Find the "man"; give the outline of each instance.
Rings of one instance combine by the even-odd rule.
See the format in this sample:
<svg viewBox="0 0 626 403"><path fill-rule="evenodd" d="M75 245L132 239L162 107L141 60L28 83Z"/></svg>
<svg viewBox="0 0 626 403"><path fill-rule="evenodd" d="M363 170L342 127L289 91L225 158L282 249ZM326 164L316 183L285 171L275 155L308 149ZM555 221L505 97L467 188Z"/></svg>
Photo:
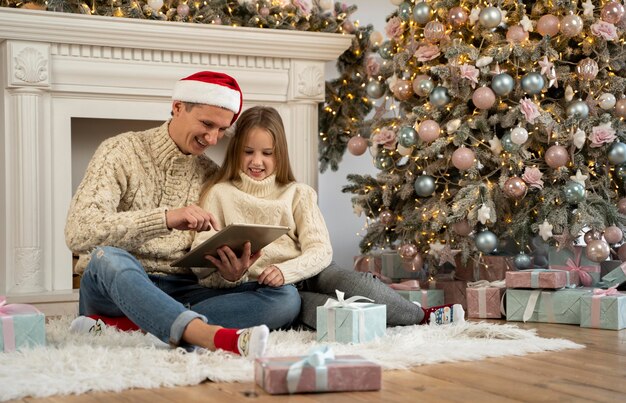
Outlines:
<svg viewBox="0 0 626 403"><path fill-rule="evenodd" d="M204 155L205 150L219 141L227 128L235 122L242 108L242 93L235 79L223 73L203 71L180 80L174 87L171 119L159 127L140 132L122 133L103 142L94 155L71 203L65 230L66 243L73 252L80 255L75 271L82 274L79 307L80 318L72 327L78 329L95 321L87 317L105 319L105 323L129 328L138 327L175 346L199 346L213 350L219 348L250 356L262 355L269 331L265 324L274 329L289 325L299 312L300 299L294 286L272 287L238 281L260 255L251 253L248 243L240 257L227 247L222 248L219 269L226 288L213 289L199 286L195 275L187 268L170 267L170 263L188 251L192 243L194 231L206 231L215 224L213 216L196 205L202 183L217 170L216 164Z"/></svg>

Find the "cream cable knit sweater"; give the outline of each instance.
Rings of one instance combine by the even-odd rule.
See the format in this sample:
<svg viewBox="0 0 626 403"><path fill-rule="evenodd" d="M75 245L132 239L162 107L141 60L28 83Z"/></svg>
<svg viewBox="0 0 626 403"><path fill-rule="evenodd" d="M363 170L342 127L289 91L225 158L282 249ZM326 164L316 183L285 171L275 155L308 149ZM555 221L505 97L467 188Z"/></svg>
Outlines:
<svg viewBox="0 0 626 403"><path fill-rule="evenodd" d="M218 183L211 188L204 209L214 214L218 222L223 226L233 223L245 223L290 226L290 231L263 249L262 256L249 270L247 275L236 283L227 283L215 269L192 268L198 276L201 284L210 287L227 287L246 281L256 281L261 272L269 265L276 265L283 274L286 284L291 284L316 275L330 264L332 259L332 249L325 221L317 204L317 194L311 187L300 183L292 183L285 185L276 185L275 174L261 181L253 180L241 171L239 181ZM214 230L197 234L194 246L214 235Z"/></svg>
<svg viewBox="0 0 626 403"><path fill-rule="evenodd" d="M188 251L193 241L193 234L189 231L169 230L166 225L165 210L197 203L201 184L217 170L217 165L208 158L183 154L169 136L167 122L159 127L140 132L127 132L108 139L100 145L90 162L84 177L73 198L69 211L65 229L66 243L73 252L80 255L75 271L82 274L88 262L90 251L97 246L115 246L131 252L149 273L190 273L189 269L170 267L170 263Z"/></svg>

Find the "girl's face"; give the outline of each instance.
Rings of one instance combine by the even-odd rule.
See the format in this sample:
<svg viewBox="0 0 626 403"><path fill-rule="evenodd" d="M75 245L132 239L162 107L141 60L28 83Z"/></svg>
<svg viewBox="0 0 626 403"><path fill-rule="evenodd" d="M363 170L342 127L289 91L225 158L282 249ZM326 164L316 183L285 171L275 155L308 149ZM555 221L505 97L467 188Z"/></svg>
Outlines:
<svg viewBox="0 0 626 403"><path fill-rule="evenodd" d="M241 170L254 180L262 180L274 173L276 163L274 155L274 144L272 135L268 130L258 127L254 127L248 134L247 138L244 143Z"/></svg>

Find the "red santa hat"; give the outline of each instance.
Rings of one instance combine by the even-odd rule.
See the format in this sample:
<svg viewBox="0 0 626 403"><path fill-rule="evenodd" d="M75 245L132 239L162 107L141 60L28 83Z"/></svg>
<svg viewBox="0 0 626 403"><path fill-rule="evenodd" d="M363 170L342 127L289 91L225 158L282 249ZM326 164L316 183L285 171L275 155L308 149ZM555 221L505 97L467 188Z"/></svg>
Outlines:
<svg viewBox="0 0 626 403"><path fill-rule="evenodd" d="M225 108L235 113L231 123L235 122L242 108L242 92L236 80L232 77L223 73L207 71L202 71L179 80L175 85L172 97L173 100L210 105Z"/></svg>

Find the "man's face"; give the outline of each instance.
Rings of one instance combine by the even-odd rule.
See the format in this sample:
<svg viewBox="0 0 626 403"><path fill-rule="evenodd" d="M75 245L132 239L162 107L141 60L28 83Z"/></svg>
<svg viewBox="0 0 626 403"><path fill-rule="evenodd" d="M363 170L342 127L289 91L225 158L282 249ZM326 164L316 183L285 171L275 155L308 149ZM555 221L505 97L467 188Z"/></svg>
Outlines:
<svg viewBox="0 0 626 403"><path fill-rule="evenodd" d="M208 147L216 144L224 135L225 131L231 124L234 114L232 111L220 107L201 104L197 104L190 109L181 101L174 101L172 108L173 115L169 130L170 136L182 152L186 154L199 155L203 153Z"/></svg>

